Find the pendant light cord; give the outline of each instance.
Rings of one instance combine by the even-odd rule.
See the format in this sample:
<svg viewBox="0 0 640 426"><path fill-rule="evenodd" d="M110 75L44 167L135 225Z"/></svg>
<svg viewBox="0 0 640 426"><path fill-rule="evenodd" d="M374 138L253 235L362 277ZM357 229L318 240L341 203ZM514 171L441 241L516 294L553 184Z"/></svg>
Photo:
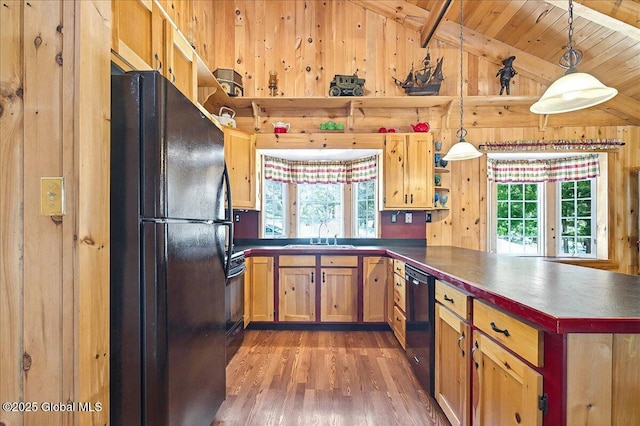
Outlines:
<svg viewBox="0 0 640 426"><path fill-rule="evenodd" d="M463 141L467 134L467 132L463 125L463 0L460 0L460 64L460 129L456 133L456 135L460 141Z"/></svg>

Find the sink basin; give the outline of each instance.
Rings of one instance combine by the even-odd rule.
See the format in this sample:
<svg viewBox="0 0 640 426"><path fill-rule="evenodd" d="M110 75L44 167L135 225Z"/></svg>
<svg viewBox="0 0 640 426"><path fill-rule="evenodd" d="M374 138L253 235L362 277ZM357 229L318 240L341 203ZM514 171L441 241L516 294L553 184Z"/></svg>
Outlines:
<svg viewBox="0 0 640 426"><path fill-rule="evenodd" d="M290 244L284 246L284 248L291 249L352 249L356 247L354 245L340 244L336 245L316 244Z"/></svg>

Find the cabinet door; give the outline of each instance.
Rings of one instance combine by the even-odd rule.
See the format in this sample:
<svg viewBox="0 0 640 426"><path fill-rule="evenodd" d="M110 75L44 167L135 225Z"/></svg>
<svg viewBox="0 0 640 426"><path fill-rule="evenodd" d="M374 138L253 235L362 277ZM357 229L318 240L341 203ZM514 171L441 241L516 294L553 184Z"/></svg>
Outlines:
<svg viewBox="0 0 640 426"><path fill-rule="evenodd" d="M274 261L273 257L250 257L248 263L248 269L247 274L250 278L250 296L244 299L250 302L250 309L246 310L251 321L274 321L274 271L273 269Z"/></svg>
<svg viewBox="0 0 640 426"><path fill-rule="evenodd" d="M357 322L357 269L353 268L321 268L321 321L326 322Z"/></svg>
<svg viewBox="0 0 640 426"><path fill-rule="evenodd" d="M279 321L315 321L316 317L315 310L315 268L279 268Z"/></svg>
<svg viewBox="0 0 640 426"><path fill-rule="evenodd" d="M117 58L116 62L127 70L147 70L160 69L163 58L162 46L163 40L163 17L157 6L150 0L113 0L112 5L112 50Z"/></svg>
<svg viewBox="0 0 640 426"><path fill-rule="evenodd" d="M255 135L240 131L236 129L225 128L225 158L227 165L231 182L233 208L246 209L258 210L260 204L258 198L256 183L257 179L256 168L255 145Z"/></svg>
<svg viewBox="0 0 640 426"><path fill-rule="evenodd" d="M505 349L480 332L474 332L473 375L473 424L486 425L518 424L527 425L542 425L542 413L538 408L538 399L542 395L543 385L543 376L528 366L524 362L512 355Z"/></svg>
<svg viewBox="0 0 640 426"><path fill-rule="evenodd" d="M405 136L400 134L388 134L385 139L384 160L383 164L384 178L383 204L385 209L402 208L406 206L405 198L406 194L404 187L405 171Z"/></svg>
<svg viewBox="0 0 640 426"><path fill-rule="evenodd" d="M364 273L363 282L363 322L384 322L386 317L386 302L387 284L388 258L382 257L365 257L363 260L363 269Z"/></svg>
<svg viewBox="0 0 640 426"><path fill-rule="evenodd" d="M469 425L470 365L469 361L470 351L470 326L448 309L436 303L435 346L435 398L450 422L454 426Z"/></svg>
<svg viewBox="0 0 640 426"><path fill-rule="evenodd" d="M409 208L431 208L433 204L434 181L433 176L434 163L432 149L432 140L430 135L426 133L418 133L407 136L407 142L405 146L406 155L405 170L405 192L408 196L407 203Z"/></svg>
<svg viewBox="0 0 640 426"><path fill-rule="evenodd" d="M168 25L167 32L168 39L166 43L168 50L167 78L186 96L193 102L197 104L197 91L198 87L197 72L197 58L194 50L181 33L172 25Z"/></svg>

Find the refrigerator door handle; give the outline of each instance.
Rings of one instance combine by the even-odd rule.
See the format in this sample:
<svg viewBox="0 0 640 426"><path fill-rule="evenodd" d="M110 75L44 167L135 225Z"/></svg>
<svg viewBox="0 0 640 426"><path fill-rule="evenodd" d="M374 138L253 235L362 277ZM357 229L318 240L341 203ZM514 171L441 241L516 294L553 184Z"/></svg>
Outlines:
<svg viewBox="0 0 640 426"><path fill-rule="evenodd" d="M225 226L227 226L229 230L228 238L229 242L228 243L226 260L225 269L225 276L227 280L228 278L231 260L231 257L233 253L233 244L234 234L233 230L234 228L232 220L233 215L232 196L231 190L230 179L227 166L225 161L224 171L223 176L225 183L227 198L227 205L225 221Z"/></svg>

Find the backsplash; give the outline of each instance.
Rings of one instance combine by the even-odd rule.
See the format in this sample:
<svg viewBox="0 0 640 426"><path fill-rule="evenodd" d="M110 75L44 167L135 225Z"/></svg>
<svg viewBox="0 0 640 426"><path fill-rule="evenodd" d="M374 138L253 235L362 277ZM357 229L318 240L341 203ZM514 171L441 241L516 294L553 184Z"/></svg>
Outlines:
<svg viewBox="0 0 640 426"><path fill-rule="evenodd" d="M383 211L381 214L381 238L418 239L424 239L426 235L425 211L404 212L392 211ZM234 238L247 239L252 239L259 238L260 234L259 225L259 211L243 210L234 210ZM411 223L406 223L406 213L412 214ZM395 215L396 223L392 222L392 215Z"/></svg>
<svg viewBox="0 0 640 426"><path fill-rule="evenodd" d="M422 211L405 212L391 211L382 211L380 224L381 230L381 238L417 239L423 239L426 235L426 213ZM411 214L411 223L406 223L406 214ZM395 215L395 222L392 221Z"/></svg>

